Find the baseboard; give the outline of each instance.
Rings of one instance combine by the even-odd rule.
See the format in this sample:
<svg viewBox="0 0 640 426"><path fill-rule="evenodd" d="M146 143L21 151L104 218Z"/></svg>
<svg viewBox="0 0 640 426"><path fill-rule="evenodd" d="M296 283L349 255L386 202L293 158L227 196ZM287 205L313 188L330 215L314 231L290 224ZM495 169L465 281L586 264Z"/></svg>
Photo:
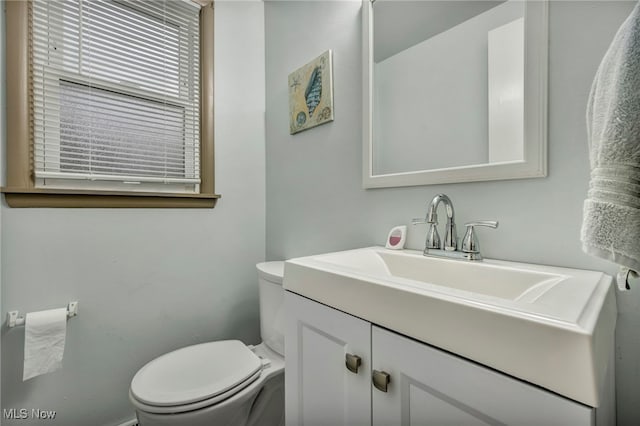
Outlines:
<svg viewBox="0 0 640 426"><path fill-rule="evenodd" d="M138 426L138 422L137 419L133 419L128 421L127 421L117 426Z"/></svg>

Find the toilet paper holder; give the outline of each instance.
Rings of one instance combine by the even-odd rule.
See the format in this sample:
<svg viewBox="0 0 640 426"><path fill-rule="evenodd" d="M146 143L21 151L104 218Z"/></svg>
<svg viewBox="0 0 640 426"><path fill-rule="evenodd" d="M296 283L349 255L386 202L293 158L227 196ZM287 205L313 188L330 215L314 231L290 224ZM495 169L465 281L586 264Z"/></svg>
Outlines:
<svg viewBox="0 0 640 426"><path fill-rule="evenodd" d="M8 328L12 328L18 326L23 326L25 323L25 317L19 315L19 311L8 311L7 316L6 323ZM71 301L67 306L67 318L71 318L77 316L78 312L78 301Z"/></svg>

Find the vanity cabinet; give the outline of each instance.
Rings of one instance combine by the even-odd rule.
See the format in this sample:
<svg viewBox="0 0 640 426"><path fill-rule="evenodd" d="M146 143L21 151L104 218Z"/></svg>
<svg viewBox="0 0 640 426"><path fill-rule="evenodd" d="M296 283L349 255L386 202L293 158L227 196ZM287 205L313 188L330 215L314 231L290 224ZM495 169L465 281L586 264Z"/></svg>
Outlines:
<svg viewBox="0 0 640 426"><path fill-rule="evenodd" d="M286 361L285 384L285 417L287 426L318 425L371 425L371 323L286 291L285 298L286 324L285 329L285 357ZM359 357L361 361L356 374L347 370L344 360L347 354Z"/></svg>
<svg viewBox="0 0 640 426"><path fill-rule="evenodd" d="M595 410L589 407L452 354L385 329L358 318L287 291L285 295L286 324L285 335L286 372L285 376L286 424L291 426L332 425L481 425L595 425Z"/></svg>

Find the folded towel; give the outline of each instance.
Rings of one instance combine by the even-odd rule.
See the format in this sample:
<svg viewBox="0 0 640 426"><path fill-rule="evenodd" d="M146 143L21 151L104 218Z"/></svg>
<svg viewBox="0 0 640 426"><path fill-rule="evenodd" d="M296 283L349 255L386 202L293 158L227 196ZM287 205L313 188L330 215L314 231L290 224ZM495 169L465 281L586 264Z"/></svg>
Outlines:
<svg viewBox="0 0 640 426"><path fill-rule="evenodd" d="M609 260L631 270L640 271L640 1L617 32L599 67L592 86L587 108L587 117L591 172L590 188L584 206L581 238L583 250L588 254Z"/></svg>

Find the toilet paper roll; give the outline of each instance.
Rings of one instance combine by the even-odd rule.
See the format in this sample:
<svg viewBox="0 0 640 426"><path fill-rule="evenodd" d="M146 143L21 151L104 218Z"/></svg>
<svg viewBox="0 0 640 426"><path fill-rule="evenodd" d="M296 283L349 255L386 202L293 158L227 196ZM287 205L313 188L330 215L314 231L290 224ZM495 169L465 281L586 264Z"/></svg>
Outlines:
<svg viewBox="0 0 640 426"><path fill-rule="evenodd" d="M62 308L30 313L26 314L25 323L25 337L23 381L47 373L55 371L61 368L66 336L66 328L67 312L66 308Z"/></svg>

